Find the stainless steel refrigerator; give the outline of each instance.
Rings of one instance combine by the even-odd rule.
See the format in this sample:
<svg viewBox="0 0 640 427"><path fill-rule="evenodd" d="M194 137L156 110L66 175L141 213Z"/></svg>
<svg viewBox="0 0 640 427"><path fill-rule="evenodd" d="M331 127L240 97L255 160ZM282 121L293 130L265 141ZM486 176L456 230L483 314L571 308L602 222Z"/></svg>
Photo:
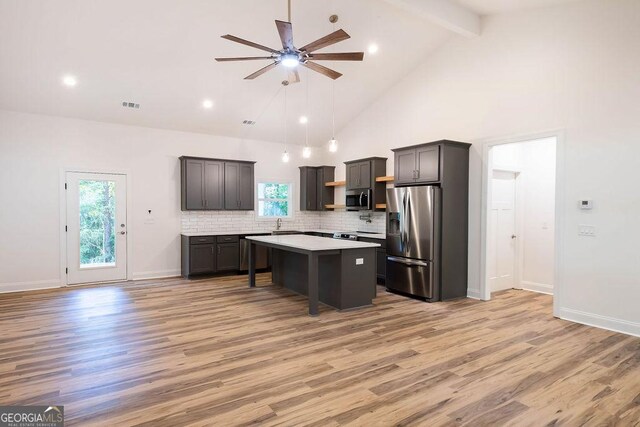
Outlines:
<svg viewBox="0 0 640 427"><path fill-rule="evenodd" d="M387 232L386 285L388 289L401 292L434 301L440 300L440 282L439 278L440 264L440 235L441 189L436 186L395 187L387 190L386 226Z"/></svg>

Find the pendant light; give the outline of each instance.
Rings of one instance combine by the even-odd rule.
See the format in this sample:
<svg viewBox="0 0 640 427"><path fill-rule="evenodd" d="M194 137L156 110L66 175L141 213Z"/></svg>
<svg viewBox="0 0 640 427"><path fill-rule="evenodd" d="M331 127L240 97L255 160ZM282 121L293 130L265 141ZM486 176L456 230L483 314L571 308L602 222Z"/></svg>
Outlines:
<svg viewBox="0 0 640 427"><path fill-rule="evenodd" d="M336 152L338 148L337 141L335 138L335 81L332 81L332 137L330 141L329 142L329 151L332 152Z"/></svg>
<svg viewBox="0 0 640 427"><path fill-rule="evenodd" d="M289 162L289 155L287 151L287 87L288 81L286 85L283 81L284 91L284 151L282 155L282 162L287 163Z"/></svg>
<svg viewBox="0 0 640 427"><path fill-rule="evenodd" d="M304 116L305 120L304 119L305 131L305 146L302 153L303 158L307 159L311 157L311 149L308 143L309 135L309 131L308 116ZM306 104L305 108L307 115L309 108L309 82L308 71L306 74Z"/></svg>

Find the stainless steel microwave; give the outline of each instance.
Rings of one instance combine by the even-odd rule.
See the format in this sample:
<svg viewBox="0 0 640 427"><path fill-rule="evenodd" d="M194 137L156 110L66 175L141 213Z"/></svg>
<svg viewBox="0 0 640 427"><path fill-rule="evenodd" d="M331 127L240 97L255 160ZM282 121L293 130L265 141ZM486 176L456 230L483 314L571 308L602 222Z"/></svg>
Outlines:
<svg viewBox="0 0 640 427"><path fill-rule="evenodd" d="M348 190L346 193L346 210L350 211L365 210L372 210L372 189L360 189L358 190Z"/></svg>

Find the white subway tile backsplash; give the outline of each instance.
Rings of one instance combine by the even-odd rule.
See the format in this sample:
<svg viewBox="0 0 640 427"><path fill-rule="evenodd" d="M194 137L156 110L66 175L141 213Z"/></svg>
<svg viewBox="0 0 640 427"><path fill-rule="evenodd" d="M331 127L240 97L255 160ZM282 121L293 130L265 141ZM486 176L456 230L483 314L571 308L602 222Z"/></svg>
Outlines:
<svg viewBox="0 0 640 427"><path fill-rule="evenodd" d="M296 211L291 219L283 218L283 229L303 230L320 229L339 231L367 231L385 233L385 212L371 212L371 224L359 219L360 212L331 211L323 212L316 212ZM275 229L275 219L271 220L258 219L253 211L183 211L181 221L181 232L212 232L229 230L238 231L269 231Z"/></svg>

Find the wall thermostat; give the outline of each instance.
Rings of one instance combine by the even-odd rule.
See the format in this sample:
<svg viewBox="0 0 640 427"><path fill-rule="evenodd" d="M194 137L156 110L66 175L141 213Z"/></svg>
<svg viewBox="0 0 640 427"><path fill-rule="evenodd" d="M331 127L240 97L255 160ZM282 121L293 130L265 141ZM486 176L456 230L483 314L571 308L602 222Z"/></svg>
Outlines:
<svg viewBox="0 0 640 427"><path fill-rule="evenodd" d="M592 209L593 205L593 201L591 200L581 200L580 199L579 204L580 209L584 210L588 210Z"/></svg>

